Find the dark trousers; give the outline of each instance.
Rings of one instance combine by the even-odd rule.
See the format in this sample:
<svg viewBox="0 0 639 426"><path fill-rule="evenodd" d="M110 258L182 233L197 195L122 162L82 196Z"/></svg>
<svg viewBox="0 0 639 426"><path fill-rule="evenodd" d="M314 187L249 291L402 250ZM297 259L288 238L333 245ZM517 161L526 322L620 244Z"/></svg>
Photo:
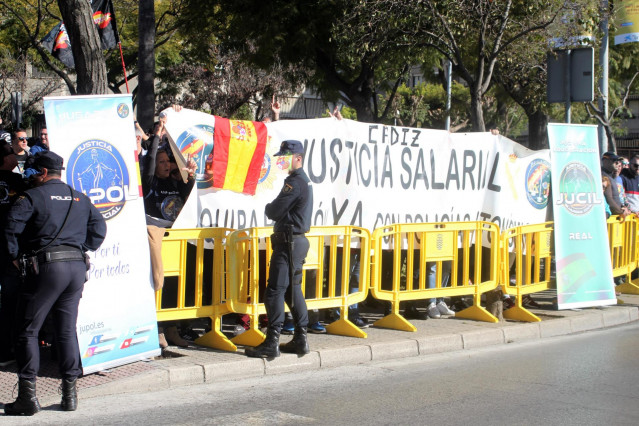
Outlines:
<svg viewBox="0 0 639 426"><path fill-rule="evenodd" d="M287 245L283 243L273 243L273 250L270 263L268 283L265 294L265 304L270 328L280 331L284 321L284 301L289 306L296 326L303 327L308 327L308 314L305 299L301 289L302 275L302 269L309 247L309 243L306 237L294 238L293 259L294 272L292 290L287 292L289 285L289 255ZM291 309L291 296L294 303Z"/></svg>
<svg viewBox="0 0 639 426"><path fill-rule="evenodd" d="M0 303L0 359L7 359L11 358L14 351L16 315L20 285L19 270L12 264L7 264L0 274L0 284L1 288Z"/></svg>
<svg viewBox="0 0 639 426"><path fill-rule="evenodd" d="M60 373L63 378L71 379L80 376L82 372L76 329L79 302L81 298L85 279L86 267L84 261L63 261L40 264L40 271L38 275L28 277L25 281L18 308L17 329L16 358L18 365L18 374L20 379L35 380L39 369L39 355L38 334L50 310L53 315L55 335L58 351L58 360Z"/></svg>

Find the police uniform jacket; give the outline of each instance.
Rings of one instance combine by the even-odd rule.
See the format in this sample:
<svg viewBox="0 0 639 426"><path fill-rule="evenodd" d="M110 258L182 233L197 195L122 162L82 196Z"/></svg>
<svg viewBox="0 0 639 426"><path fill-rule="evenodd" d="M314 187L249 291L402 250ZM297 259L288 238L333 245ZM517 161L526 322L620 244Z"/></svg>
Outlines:
<svg viewBox="0 0 639 426"><path fill-rule="evenodd" d="M53 244L45 249L50 252L54 247L63 246L79 249L83 251L96 250L102 243L106 235L106 222L87 196L77 191L73 190L59 179L52 179L35 188L30 189L18 198L7 214L4 232L5 239L10 259L17 259L19 254L30 253L45 247L56 238ZM69 215L66 224L62 230L68 211ZM69 212L70 202L72 206Z"/></svg>
<svg viewBox="0 0 639 426"><path fill-rule="evenodd" d="M313 202L313 193L309 178L303 169L299 168L292 172L286 179L283 187L281 191L274 201L266 205L265 209L265 213L268 218L275 221L274 232L288 232L288 225L293 225L293 234L300 234L307 233L310 229L311 225Z"/></svg>

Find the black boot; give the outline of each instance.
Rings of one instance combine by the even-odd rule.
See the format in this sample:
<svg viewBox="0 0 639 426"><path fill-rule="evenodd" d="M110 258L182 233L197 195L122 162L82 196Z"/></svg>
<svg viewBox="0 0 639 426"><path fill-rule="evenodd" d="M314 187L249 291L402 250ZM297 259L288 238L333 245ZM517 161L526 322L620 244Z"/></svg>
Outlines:
<svg viewBox="0 0 639 426"><path fill-rule="evenodd" d="M281 345L280 350L285 353L294 353L301 356L309 353L310 351L307 338L307 327L296 327L294 333L293 339L287 343Z"/></svg>
<svg viewBox="0 0 639 426"><path fill-rule="evenodd" d="M270 328L269 328L264 342L254 348L246 348L245 352L246 356L250 357L263 358L272 358L280 356L279 342L280 332Z"/></svg>
<svg viewBox="0 0 639 426"><path fill-rule="evenodd" d="M26 416L31 416L40 411L41 408L38 400L36 396L36 382L23 379L19 379L19 390L17 399L12 403L5 404L4 409L5 415L19 416L17 415Z"/></svg>
<svg viewBox="0 0 639 426"><path fill-rule="evenodd" d="M61 407L63 411L75 411L77 408L78 399L77 401L76 377L72 379L62 379L62 392Z"/></svg>

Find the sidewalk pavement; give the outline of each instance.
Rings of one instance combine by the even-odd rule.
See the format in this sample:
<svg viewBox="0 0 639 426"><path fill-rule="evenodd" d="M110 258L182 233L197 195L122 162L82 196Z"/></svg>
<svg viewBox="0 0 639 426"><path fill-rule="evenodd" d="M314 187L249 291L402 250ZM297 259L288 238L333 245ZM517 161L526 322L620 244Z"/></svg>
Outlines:
<svg viewBox="0 0 639 426"><path fill-rule="evenodd" d="M451 317L447 318L411 321L417 328L417 332L407 332L371 327L365 330L369 337L364 339L324 334L309 334L311 353L302 357L291 354L282 354L279 358L268 360L245 357L243 346L235 354L193 345L184 349L171 346L159 357L153 360L141 361L83 377L78 380L79 398L84 398L133 392L147 392L195 384L217 382L268 375L358 364L372 361L411 357L554 337L625 324L639 319L639 296L623 295L618 298L624 303L614 306L561 311L554 310L551 302L554 295L549 292L533 294L540 307L530 310L543 320L537 323L525 323L507 320L499 323L488 323ZM59 404L59 377L56 363L50 359L49 348L42 351L37 393L42 405ZM0 403L12 402L17 395L15 364L0 369ZM382 317L381 313L365 312L361 314L371 322ZM291 338L283 335L281 341L286 342Z"/></svg>

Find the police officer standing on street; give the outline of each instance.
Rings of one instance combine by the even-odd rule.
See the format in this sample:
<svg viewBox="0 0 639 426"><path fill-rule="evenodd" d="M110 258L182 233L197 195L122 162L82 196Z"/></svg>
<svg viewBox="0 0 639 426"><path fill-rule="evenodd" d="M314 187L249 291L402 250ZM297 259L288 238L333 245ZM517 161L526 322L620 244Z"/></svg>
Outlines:
<svg viewBox="0 0 639 426"><path fill-rule="evenodd" d="M106 222L88 197L62 182L63 159L52 151L36 153L32 165L39 173L31 178L35 187L26 191L15 202L8 212L4 230L5 243L9 256L16 268L21 270L24 280L18 308L16 348L16 358L18 366L19 390L16 401L5 405L4 410L6 415L33 415L41 409L36 396L36 377L39 367L38 333L47 315L51 311L54 317L59 367L62 378L62 410L73 411L77 406L76 379L82 372L76 329L79 302L82 295L87 268L86 251L95 251L102 243L106 234Z"/></svg>
<svg viewBox="0 0 639 426"><path fill-rule="evenodd" d="M265 305L269 323L265 340L263 343L254 348L247 348L245 352L248 357L271 358L281 355L279 351L301 355L309 353L307 337L308 313L301 287L302 277L302 268L310 245L304 234L310 230L313 204L313 193L309 178L303 169L304 148L300 142L295 140L283 141L275 156L288 156L289 174L281 191L274 201L265 206L265 215L274 222L274 232L271 236L272 252L267 286L265 296ZM279 338L284 319L284 304L285 300L291 311L295 324L293 340L279 347Z"/></svg>

